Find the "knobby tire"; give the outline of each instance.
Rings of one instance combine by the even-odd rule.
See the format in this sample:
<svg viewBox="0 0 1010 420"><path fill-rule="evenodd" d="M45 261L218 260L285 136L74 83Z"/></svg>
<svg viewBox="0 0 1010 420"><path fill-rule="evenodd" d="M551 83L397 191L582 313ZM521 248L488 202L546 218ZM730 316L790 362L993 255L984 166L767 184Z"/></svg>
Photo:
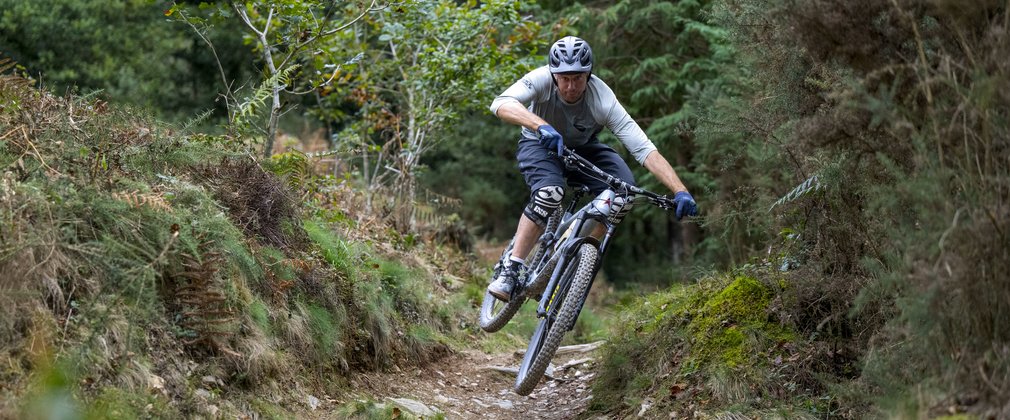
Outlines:
<svg viewBox="0 0 1010 420"><path fill-rule="evenodd" d="M528 395L540 381L562 340L565 333L573 326L587 294L592 279L594 266L598 257L598 251L592 244L582 244L575 256L564 269L553 293L554 299L545 317L541 319L532 337L516 379L514 390L518 395ZM571 278L570 282L565 278Z"/></svg>
<svg viewBox="0 0 1010 420"><path fill-rule="evenodd" d="M496 332L506 325L517 312L525 300L525 296L515 296L508 302L502 302L486 291L483 300L479 318L479 324L482 329L487 332Z"/></svg>

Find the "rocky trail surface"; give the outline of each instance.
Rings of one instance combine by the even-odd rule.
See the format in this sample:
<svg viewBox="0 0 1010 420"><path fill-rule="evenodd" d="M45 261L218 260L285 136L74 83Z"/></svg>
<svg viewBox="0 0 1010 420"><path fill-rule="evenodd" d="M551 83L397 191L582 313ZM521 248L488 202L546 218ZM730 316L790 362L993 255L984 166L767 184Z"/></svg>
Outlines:
<svg viewBox="0 0 1010 420"><path fill-rule="evenodd" d="M512 392L516 372L521 362L521 353L486 354L477 350L466 350L425 366L391 372L373 373L357 376L352 382L353 388L386 404L392 404L415 416L429 418L439 413L450 419L513 419L517 418L566 419L582 417L592 398L591 385L594 378L598 358L594 353L602 342L583 345L562 347L555 356L545 378L529 396L521 396Z"/></svg>

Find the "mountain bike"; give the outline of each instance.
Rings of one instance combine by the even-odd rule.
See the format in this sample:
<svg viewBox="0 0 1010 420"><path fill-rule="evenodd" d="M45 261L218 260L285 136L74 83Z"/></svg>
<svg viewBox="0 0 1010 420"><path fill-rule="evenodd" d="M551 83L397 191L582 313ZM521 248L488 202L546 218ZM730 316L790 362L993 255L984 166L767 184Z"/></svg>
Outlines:
<svg viewBox="0 0 1010 420"><path fill-rule="evenodd" d="M544 233L537 241L525 262L528 267L513 290L510 300L503 303L486 291L480 311L479 324L486 332L494 332L506 325L528 298L538 302L537 315L540 320L531 338L515 382L514 391L520 395L528 395L541 379L562 340L564 334L573 329L584 304L616 227L619 205L615 205L615 198L623 197L626 203L646 201L665 210L675 208L673 198L657 194L629 184L603 171L567 147L561 157L568 171L577 171L606 183L609 187L576 211L576 206L589 191L585 185L573 185L574 195L549 217ZM511 255L513 243L509 243L493 271L492 279L498 275Z"/></svg>

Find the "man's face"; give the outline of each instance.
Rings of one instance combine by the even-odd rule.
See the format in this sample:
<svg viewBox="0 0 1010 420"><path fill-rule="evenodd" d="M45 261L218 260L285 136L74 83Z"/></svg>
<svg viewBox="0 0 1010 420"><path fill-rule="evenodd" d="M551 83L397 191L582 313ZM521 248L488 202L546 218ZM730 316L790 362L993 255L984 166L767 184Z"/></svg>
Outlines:
<svg viewBox="0 0 1010 420"><path fill-rule="evenodd" d="M560 73L554 75L561 97L565 102L572 103L578 101L583 95L586 89L589 77L589 73Z"/></svg>

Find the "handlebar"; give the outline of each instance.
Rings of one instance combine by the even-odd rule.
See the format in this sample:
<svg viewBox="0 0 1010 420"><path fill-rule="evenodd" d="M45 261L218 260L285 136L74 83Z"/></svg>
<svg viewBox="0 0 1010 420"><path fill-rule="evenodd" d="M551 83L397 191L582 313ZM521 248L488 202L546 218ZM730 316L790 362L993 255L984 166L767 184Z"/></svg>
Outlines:
<svg viewBox="0 0 1010 420"><path fill-rule="evenodd" d="M593 176L594 175L617 191L621 191L632 196L643 196L647 198L650 203L664 210L670 210L676 207L672 197L657 194L630 184L605 172L589 161L575 153L573 149L564 147L564 153L560 158L565 165L567 169L579 171L587 175ZM548 154L557 156L553 151Z"/></svg>

